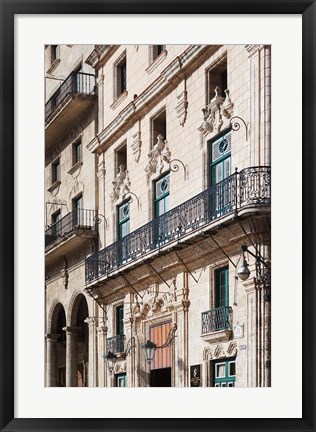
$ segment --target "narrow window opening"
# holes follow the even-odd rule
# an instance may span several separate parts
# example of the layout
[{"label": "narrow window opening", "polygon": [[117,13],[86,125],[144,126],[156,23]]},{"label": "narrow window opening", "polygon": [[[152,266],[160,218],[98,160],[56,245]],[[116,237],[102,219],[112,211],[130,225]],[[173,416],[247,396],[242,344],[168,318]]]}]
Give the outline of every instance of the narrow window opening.
[{"label": "narrow window opening", "polygon": [[225,97],[225,90],[227,90],[227,55],[226,57],[221,58],[217,64],[209,70],[208,75],[208,104],[215,96],[215,90],[217,87],[217,94],[220,96]]}]

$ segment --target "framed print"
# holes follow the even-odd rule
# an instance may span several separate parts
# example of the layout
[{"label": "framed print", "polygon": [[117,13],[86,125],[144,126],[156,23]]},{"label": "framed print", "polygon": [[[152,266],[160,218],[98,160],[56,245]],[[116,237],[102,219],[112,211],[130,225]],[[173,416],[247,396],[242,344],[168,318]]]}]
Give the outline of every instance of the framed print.
[{"label": "framed print", "polygon": [[121,2],[1,2],[1,257],[1,430],[168,430],[283,429],[314,430],[313,325],[314,194],[315,28],[315,2],[203,2],[199,3]]}]

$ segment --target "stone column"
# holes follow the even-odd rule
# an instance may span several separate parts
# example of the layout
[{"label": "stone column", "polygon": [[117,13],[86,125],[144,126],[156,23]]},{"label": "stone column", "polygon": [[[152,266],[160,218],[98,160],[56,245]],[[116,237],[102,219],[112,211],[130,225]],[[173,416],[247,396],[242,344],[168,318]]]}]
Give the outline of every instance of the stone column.
[{"label": "stone column", "polygon": [[89,317],[84,321],[87,323],[88,327],[88,386],[91,387],[95,387],[97,386],[96,377],[96,366],[97,368],[96,361],[96,327],[95,318],[91,317]]},{"label": "stone column", "polygon": [[103,357],[106,353],[106,347],[107,329],[104,318],[99,318],[99,325],[96,330],[97,330],[98,340],[98,386],[101,387],[106,387],[106,366],[105,361]]},{"label": "stone column", "polygon": [[57,334],[46,334],[46,342],[47,364],[47,372],[46,370],[47,376],[47,387],[57,387],[57,343],[58,337],[61,335]]},{"label": "stone column", "polygon": [[62,328],[66,333],[66,387],[77,387],[78,385],[78,333],[80,329],[79,327],[70,326]]}]

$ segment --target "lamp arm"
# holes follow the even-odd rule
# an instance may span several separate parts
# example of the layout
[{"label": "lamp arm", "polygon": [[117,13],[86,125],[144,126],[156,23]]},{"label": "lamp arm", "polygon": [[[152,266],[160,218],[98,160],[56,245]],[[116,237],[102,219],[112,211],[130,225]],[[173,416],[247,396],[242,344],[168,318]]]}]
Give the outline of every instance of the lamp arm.
[{"label": "lamp arm", "polygon": [[177,325],[175,322],[173,326],[170,330],[166,341],[163,345],[155,347],[158,349],[159,348],[164,348],[168,346],[173,340],[176,336],[175,333],[177,330]]},{"label": "lamp arm", "polygon": [[125,356],[127,356],[132,349],[135,348],[136,348],[135,341],[135,337],[131,337],[127,343],[126,345]]},{"label": "lamp arm", "polygon": [[247,252],[246,251],[258,261],[264,265],[266,267],[268,267],[268,265],[263,259],[263,258],[258,255],[256,255],[252,252],[249,250],[247,246],[242,246],[241,248],[243,252]]}]

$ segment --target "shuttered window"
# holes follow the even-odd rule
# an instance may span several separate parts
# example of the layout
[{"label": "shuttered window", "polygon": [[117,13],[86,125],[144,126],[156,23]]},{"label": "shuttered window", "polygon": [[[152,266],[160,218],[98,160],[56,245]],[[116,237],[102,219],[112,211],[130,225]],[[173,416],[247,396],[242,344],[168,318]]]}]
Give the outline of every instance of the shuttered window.
[{"label": "shuttered window", "polygon": [[[167,341],[168,335],[171,329],[172,325],[171,321],[160,325],[150,327],[150,340],[158,346],[163,345]],[[171,367],[171,347],[170,345],[164,348],[157,349],[155,353],[154,359],[151,364],[151,369],[158,369],[167,368]]]}]

